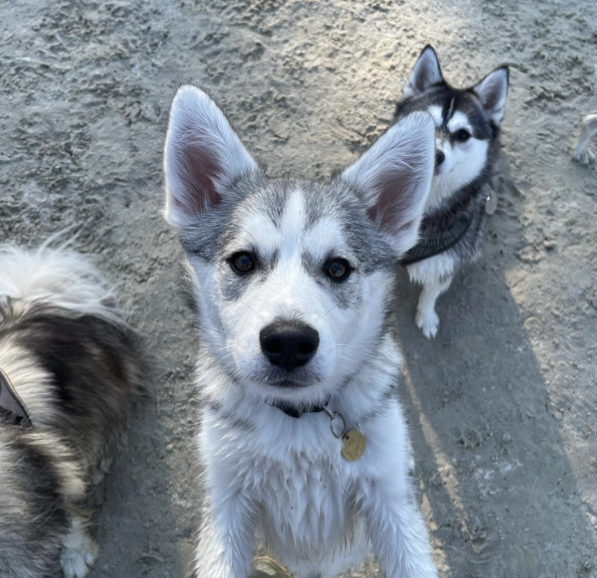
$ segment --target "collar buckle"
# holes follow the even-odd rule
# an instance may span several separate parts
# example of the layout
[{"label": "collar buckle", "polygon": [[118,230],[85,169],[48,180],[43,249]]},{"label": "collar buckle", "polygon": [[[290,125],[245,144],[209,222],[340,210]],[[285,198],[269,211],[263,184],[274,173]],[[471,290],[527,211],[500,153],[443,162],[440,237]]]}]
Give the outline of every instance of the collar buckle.
[{"label": "collar buckle", "polygon": [[31,426],[32,422],[26,406],[13,385],[8,376],[1,368],[0,371],[0,414],[4,414],[13,418],[17,425]]}]

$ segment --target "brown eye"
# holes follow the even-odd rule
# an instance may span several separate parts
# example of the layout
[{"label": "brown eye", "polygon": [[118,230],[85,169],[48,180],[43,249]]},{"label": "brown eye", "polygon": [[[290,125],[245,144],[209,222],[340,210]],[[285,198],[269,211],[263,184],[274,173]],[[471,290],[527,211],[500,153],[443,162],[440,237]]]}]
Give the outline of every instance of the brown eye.
[{"label": "brown eye", "polygon": [[234,272],[238,274],[243,275],[249,273],[255,269],[256,263],[254,256],[248,252],[240,252],[235,254],[231,257],[229,261],[230,265]]},{"label": "brown eye", "polygon": [[325,266],[325,271],[328,277],[334,281],[343,281],[347,279],[351,272],[351,269],[349,264],[345,259],[335,258],[328,261]]},{"label": "brown eye", "polygon": [[460,129],[454,135],[457,141],[462,142],[466,142],[471,136],[471,134],[465,129]]}]

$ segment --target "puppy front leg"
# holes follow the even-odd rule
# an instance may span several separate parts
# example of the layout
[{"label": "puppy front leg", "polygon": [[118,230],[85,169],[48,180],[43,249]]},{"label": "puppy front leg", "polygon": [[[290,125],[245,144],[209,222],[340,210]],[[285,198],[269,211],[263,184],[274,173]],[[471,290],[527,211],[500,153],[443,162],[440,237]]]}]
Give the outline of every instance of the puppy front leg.
[{"label": "puppy front leg", "polygon": [[87,529],[87,521],[76,513],[73,517],[71,528],[69,534],[63,539],[63,548],[60,557],[61,564],[65,578],[84,578],[88,573],[95,561],[98,551],[98,547],[96,543],[90,536]]},{"label": "puppy front leg", "polygon": [[422,331],[426,338],[430,339],[436,336],[439,325],[439,318],[435,310],[435,304],[438,297],[449,288],[453,277],[449,277],[443,281],[437,279],[430,283],[425,283],[419,298],[417,310],[416,321],[417,325]]},{"label": "puppy front leg", "polygon": [[415,499],[414,491],[409,480],[404,480],[405,487],[400,491],[380,483],[370,486],[364,506],[370,536],[380,567],[387,578],[437,578],[437,571],[431,557],[429,540],[425,524]]},{"label": "puppy front leg", "polygon": [[249,499],[240,495],[216,496],[208,506],[204,509],[195,561],[195,569],[192,578],[245,578],[249,575],[254,546],[254,537],[256,518],[256,511]]}]

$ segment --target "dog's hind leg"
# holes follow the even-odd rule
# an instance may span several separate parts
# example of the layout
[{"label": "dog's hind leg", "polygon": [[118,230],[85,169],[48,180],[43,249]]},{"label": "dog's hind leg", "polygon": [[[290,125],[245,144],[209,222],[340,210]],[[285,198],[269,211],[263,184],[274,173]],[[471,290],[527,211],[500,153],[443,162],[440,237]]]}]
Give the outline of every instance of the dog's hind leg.
[{"label": "dog's hind leg", "polygon": [[416,319],[417,326],[421,329],[426,338],[430,339],[436,336],[438,329],[440,320],[435,310],[435,304],[438,297],[449,288],[453,277],[449,277],[443,280],[437,279],[433,282],[424,284],[418,303]]},{"label": "dog's hind leg", "polygon": [[72,522],[71,530],[67,537],[63,540],[63,549],[60,558],[63,571],[66,578],[83,578],[87,575],[94,563],[98,552],[98,546],[89,535],[87,530],[85,521],[81,516],[75,515]]},{"label": "dog's hind leg", "polygon": [[597,113],[586,116],[583,120],[582,127],[582,131],[575,149],[573,156],[574,159],[582,164],[587,165],[591,163],[595,159],[594,155],[589,148],[589,146],[591,139],[597,132]]}]

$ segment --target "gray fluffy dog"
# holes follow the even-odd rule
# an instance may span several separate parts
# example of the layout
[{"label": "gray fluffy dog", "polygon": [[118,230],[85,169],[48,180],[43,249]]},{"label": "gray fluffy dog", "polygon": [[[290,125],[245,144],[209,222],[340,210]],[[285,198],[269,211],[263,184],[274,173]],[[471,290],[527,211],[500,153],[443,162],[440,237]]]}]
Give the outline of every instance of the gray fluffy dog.
[{"label": "gray fluffy dog", "polygon": [[67,578],[82,578],[87,574],[97,555],[97,546],[88,534],[86,518],[79,508],[88,486],[102,478],[110,462],[109,450],[117,435],[117,424],[122,423],[130,408],[140,383],[140,364],[136,353],[135,338],[113,306],[111,289],[90,263],[71,250],[50,248],[47,244],[33,252],[10,246],[0,247],[0,574],[4,578],[46,578],[62,571]]}]

